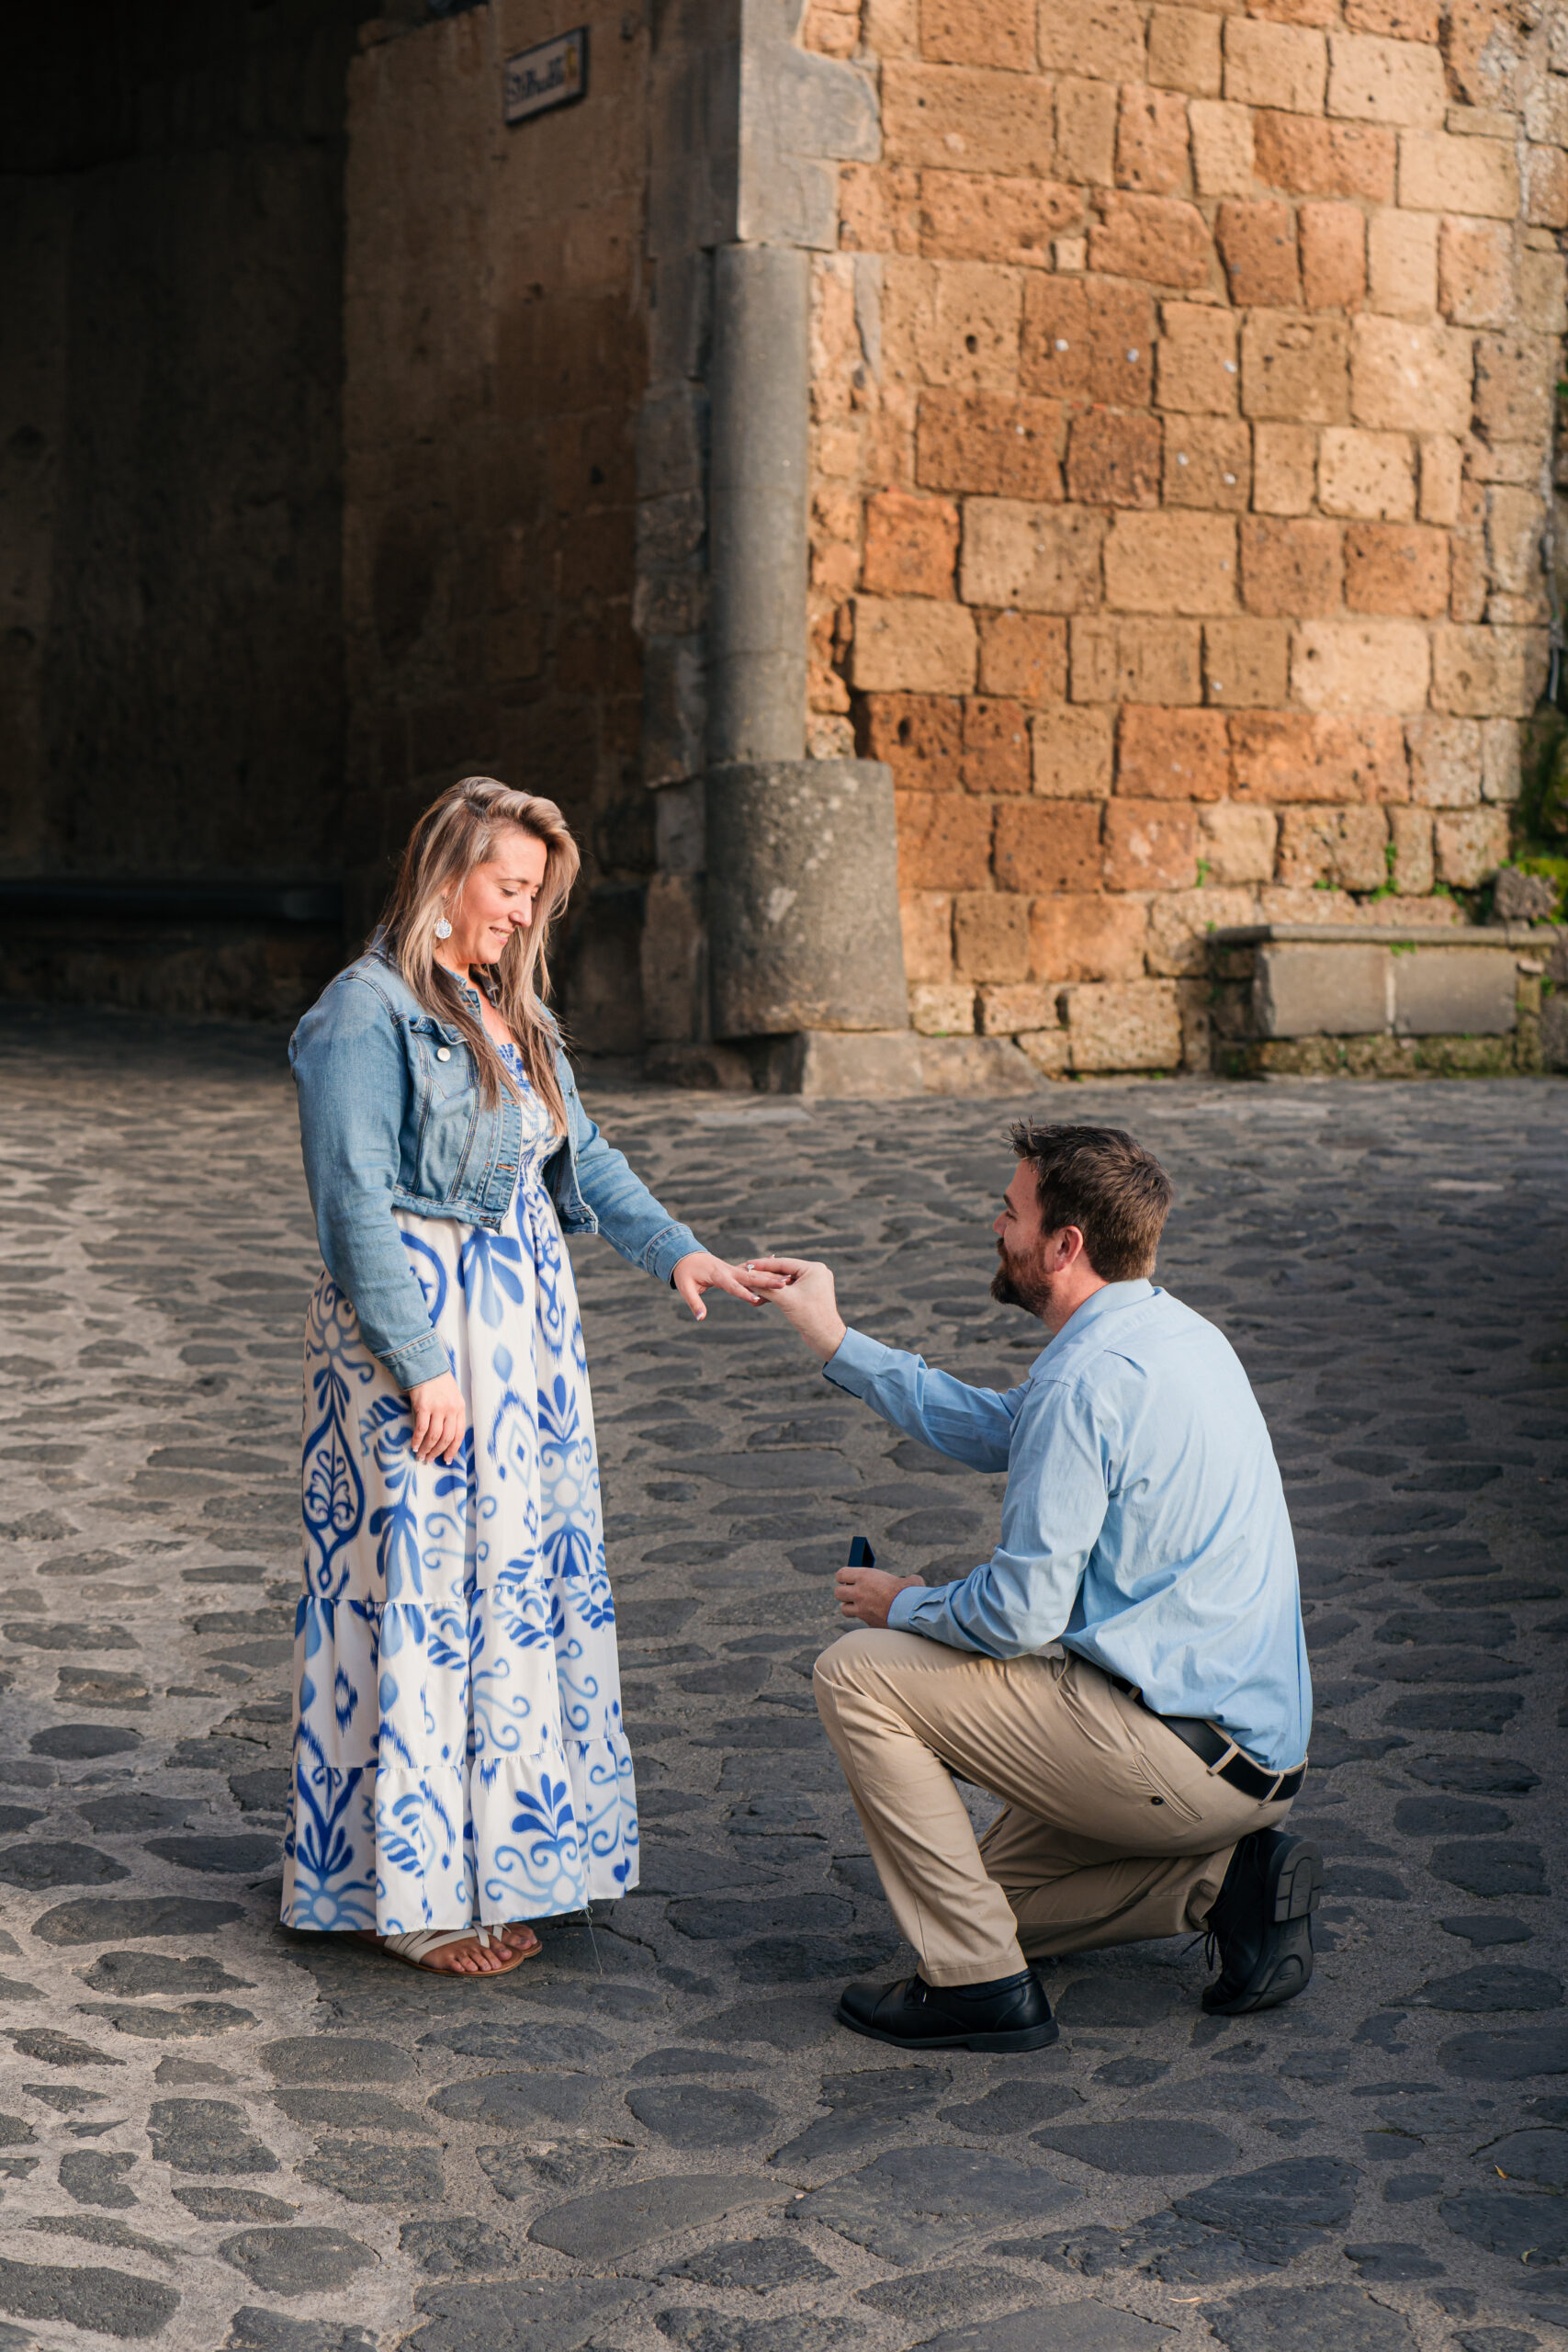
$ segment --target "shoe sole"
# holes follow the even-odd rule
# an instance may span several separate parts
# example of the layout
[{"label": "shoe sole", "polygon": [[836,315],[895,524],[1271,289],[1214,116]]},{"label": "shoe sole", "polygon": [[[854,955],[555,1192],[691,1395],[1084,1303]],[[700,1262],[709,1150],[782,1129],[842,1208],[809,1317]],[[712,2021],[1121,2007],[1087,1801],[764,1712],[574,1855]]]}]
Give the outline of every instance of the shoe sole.
[{"label": "shoe sole", "polygon": [[[1303,1838],[1288,1842],[1271,1860],[1271,1886],[1265,1890],[1272,1929],[1247,1984],[1227,2001],[1213,2000],[1205,1993],[1202,2005],[1207,2014],[1239,2016],[1268,2010],[1299,1996],[1309,1984],[1314,1967],[1309,1918],[1320,1897],[1323,1876],[1323,1852],[1313,1841]],[[1277,1931],[1294,1927],[1298,1932],[1281,1935]]]},{"label": "shoe sole", "polygon": [[1054,2018],[1033,2028],[1007,2031],[976,2032],[973,2034],[908,2038],[887,2032],[855,2019],[840,2004],[835,2008],[834,2017],[840,2024],[862,2036],[908,2051],[919,2051],[961,2048],[982,2052],[1008,2053],[1026,2052],[1050,2046],[1059,2040],[1059,2029]]}]

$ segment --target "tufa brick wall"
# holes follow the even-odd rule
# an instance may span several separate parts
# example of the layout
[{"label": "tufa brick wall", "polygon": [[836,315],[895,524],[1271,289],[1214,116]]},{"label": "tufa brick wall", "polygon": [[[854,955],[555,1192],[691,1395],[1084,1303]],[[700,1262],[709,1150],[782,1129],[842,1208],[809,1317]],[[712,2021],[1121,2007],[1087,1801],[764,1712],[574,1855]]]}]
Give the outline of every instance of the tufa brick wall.
[{"label": "tufa brick wall", "polygon": [[1115,0],[866,0],[861,12],[810,0],[806,43],[879,61],[884,158],[841,172],[840,250],[817,265],[814,359],[811,744],[820,753],[853,748],[891,763],[898,789],[908,967],[931,1084],[959,1088],[1018,1068],[1018,1046],[1043,1072],[1209,1067],[1205,931],[1247,921],[1453,920],[1506,853],[1519,736],[1547,676],[1551,413],[1565,320],[1559,233],[1568,220],[1568,18],[1438,0],[1255,0],[1254,10]]}]

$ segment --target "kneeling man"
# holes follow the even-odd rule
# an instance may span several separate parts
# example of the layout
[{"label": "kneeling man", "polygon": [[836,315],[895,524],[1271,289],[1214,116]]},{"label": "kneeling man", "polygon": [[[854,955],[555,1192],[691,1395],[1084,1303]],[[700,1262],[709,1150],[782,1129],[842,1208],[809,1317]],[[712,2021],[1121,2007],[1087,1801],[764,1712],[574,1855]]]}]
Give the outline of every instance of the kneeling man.
[{"label": "kneeling man", "polygon": [[[999,1544],[988,1561],[943,1587],[858,1566],[840,1571],[837,1597],[861,1626],[823,1653],[815,1672],[816,1695],[897,1921],[919,1957],[919,1974],[890,1986],[850,1985],[837,2013],[852,2030],[904,2047],[1023,2051],[1057,2034],[1031,1961],[1194,1930],[1213,1937],[1220,1969],[1202,2007],[1227,2016],[1268,2008],[1300,1993],[1312,1974],[1311,1914],[1322,1876],[1319,1849],[1280,1827],[1303,1780],[1312,1703],[1292,1531],[1267,1429],[1243,1369],[1222,1333],[1149,1280],[1172,1193],[1160,1164],[1123,1131],[1023,1122],[1011,1130],[1018,1165],[995,1226],[999,1262],[991,1295],[1040,1317],[1050,1338],[1021,1385],[1004,1394],[969,1386],[843,1325],[828,1267],[788,1259],[758,1261],[791,1278],[773,1300],[824,1361],[827,1376],[924,1443],[981,1471],[1008,1471]],[[953,1774],[999,1795],[1006,1808],[977,1843]]]}]

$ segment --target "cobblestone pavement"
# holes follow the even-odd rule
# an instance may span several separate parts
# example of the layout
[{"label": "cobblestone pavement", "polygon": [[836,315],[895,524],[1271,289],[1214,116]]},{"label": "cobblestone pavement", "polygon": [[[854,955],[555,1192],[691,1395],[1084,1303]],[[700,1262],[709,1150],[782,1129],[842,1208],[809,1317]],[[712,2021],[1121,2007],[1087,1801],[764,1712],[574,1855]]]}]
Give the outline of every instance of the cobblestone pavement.
[{"label": "cobblestone pavement", "polygon": [[[1313,1775],[1296,1810],[1331,1861],[1309,1996],[1259,2020],[1205,2020],[1201,1951],[1176,1941],[1055,1966],[1061,2047],[999,2063],[957,2052],[914,2064],[836,2029],[829,2006],[845,1976],[906,1965],[814,1713],[807,1681],[848,1533],[867,1531],[886,1561],[945,1577],[989,1546],[999,1483],[953,1471],[830,1389],[779,1324],[722,1306],[704,1331],[596,1242],[578,1247],[646,1838],[641,1889],[595,1920],[547,1927],[543,1960],[491,1986],[442,1982],[276,1925],[286,1770],[301,1313],[316,1264],[277,1038],[13,1016],[0,1047],[6,1698],[0,2352],[147,2338],[181,2352],[1197,2352],[1526,2351],[1568,2335],[1568,2093],[1561,1747],[1568,1089],[1559,1084],[1119,1086],[1048,1093],[1050,1108],[1125,1120],[1163,1154],[1180,1186],[1164,1279],[1235,1339],[1264,1397],[1293,1500],[1318,1685]],[[972,1377],[1017,1375],[1039,1335],[986,1296],[1009,1104],[761,1105],[594,1087],[590,1100],[671,1204],[728,1251],[784,1245],[834,1261],[852,1317]]]}]

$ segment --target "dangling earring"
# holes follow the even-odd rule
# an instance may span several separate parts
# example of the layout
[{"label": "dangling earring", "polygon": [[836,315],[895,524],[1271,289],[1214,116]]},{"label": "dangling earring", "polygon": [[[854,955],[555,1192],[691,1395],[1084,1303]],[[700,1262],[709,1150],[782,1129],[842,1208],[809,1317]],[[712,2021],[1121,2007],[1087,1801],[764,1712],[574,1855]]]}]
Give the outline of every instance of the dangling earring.
[{"label": "dangling earring", "polygon": [[452,924],[443,913],[437,920],[434,927],[435,938],[444,942],[452,935]]}]

